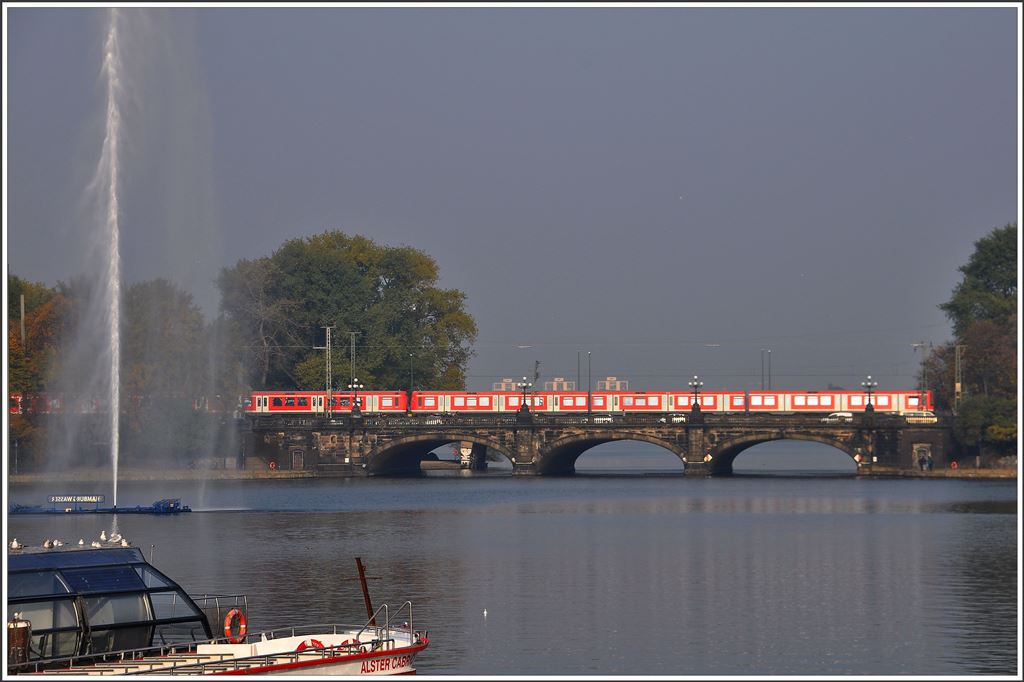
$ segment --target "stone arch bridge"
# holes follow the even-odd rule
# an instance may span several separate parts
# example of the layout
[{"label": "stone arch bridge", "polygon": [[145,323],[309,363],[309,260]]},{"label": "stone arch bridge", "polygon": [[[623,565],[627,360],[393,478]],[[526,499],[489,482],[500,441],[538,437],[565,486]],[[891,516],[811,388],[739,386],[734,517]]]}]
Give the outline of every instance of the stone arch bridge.
[{"label": "stone arch bridge", "polygon": [[850,423],[825,423],[820,415],[708,414],[697,412],[688,414],[685,422],[674,422],[660,415],[616,416],[593,419],[585,415],[560,415],[524,414],[481,416],[450,415],[305,417],[254,416],[244,419],[238,465],[248,469],[303,470],[319,476],[406,475],[420,472],[420,464],[433,449],[451,443],[473,443],[473,462],[482,469],[486,450],[508,458],[516,475],[564,475],[574,473],[576,459],[589,449],[604,443],[627,440],[656,444],[678,456],[687,475],[730,475],[734,459],[747,448],[761,443],[785,439],[819,442],[836,448],[850,456],[862,468],[873,470],[916,469],[919,455],[926,454],[940,469],[950,463],[951,428],[944,419],[935,424],[908,424],[901,416],[871,413],[857,414]]}]

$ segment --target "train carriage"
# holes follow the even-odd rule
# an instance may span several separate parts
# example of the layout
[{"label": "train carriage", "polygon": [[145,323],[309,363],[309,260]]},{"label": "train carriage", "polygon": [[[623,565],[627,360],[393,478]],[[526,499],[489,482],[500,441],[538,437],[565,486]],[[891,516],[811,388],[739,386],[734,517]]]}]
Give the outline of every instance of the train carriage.
[{"label": "train carriage", "polygon": [[[694,403],[694,394],[691,392],[669,392],[667,395],[667,402],[670,406],[670,411],[676,412],[691,411]],[[723,400],[723,394],[711,392],[699,393],[699,403],[702,411],[717,411],[722,410]]]},{"label": "train carriage", "polygon": [[449,397],[450,401],[449,408],[450,412],[463,413],[495,412],[501,410],[501,401],[504,396],[498,392],[467,392],[463,393],[451,393]]},{"label": "train carriage", "polygon": [[667,395],[663,393],[633,392],[623,392],[616,395],[618,403],[618,411],[627,412],[663,412],[667,411]]},{"label": "train carriage", "polygon": [[[530,409],[540,412],[545,412],[552,411],[552,393],[547,393],[535,392],[533,393],[528,393],[526,402]],[[521,393],[510,393],[505,396],[505,411],[518,411],[521,407],[523,403],[523,397]]]},{"label": "train carriage", "polygon": [[550,394],[549,406],[552,411],[574,413],[587,412],[588,408],[588,394],[585,392],[559,392]]},{"label": "train carriage", "polygon": [[[244,408],[245,412],[288,414],[324,414],[327,409],[327,393],[322,391],[265,391],[252,393]],[[357,398],[353,392],[331,392],[330,412],[351,412],[356,399],[361,410],[368,412],[405,412],[407,403],[407,394],[401,391],[360,392]]]}]

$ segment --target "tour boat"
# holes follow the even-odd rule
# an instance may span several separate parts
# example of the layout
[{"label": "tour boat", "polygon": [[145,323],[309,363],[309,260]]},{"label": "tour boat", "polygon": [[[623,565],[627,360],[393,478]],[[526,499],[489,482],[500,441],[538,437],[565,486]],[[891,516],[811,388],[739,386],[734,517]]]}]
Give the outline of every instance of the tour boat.
[{"label": "tour boat", "polygon": [[362,580],[369,619],[362,625],[331,624],[281,628],[259,633],[247,632],[247,601],[244,595],[187,595],[179,585],[148,563],[139,548],[118,546],[95,548],[91,546],[21,547],[15,540],[8,554],[7,585],[8,634],[7,675],[213,675],[217,674],[378,675],[415,673],[414,657],[428,645],[428,634],[413,629],[413,605],[408,601],[396,608],[383,604],[373,612]]},{"label": "tour boat", "polygon": [[[105,500],[105,495],[54,495],[49,497],[50,506],[11,504],[9,508],[10,514],[120,514],[178,514],[192,511],[190,507],[182,504],[179,498],[167,498],[155,501],[152,505],[146,506],[137,505],[133,507],[101,507],[97,505]],[[93,504],[90,508],[83,504]]]}]

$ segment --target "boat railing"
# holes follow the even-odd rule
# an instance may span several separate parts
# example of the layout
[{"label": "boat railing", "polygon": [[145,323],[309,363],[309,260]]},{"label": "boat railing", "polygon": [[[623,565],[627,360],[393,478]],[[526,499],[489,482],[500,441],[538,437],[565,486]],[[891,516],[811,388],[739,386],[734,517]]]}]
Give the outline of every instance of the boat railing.
[{"label": "boat railing", "polygon": [[[392,615],[390,604],[385,603],[376,609],[365,624],[356,635],[357,640],[364,632],[373,632],[375,640],[391,643],[384,648],[394,648],[394,639],[390,634],[393,629],[398,629],[410,632],[410,642],[415,642],[415,631],[413,625],[413,607],[411,601],[406,601],[396,609]],[[403,612],[407,612],[408,619],[396,628],[391,627],[391,617],[398,618]],[[376,623],[377,617],[383,612],[384,625],[379,627]]]},{"label": "boat railing", "polygon": [[[212,639],[59,658],[37,660],[8,665],[8,671],[13,674],[44,673],[85,665],[98,669],[105,665],[114,666],[131,665],[134,669],[150,665],[156,671],[169,674],[187,674],[217,666],[233,669],[251,666],[254,661],[279,659],[283,656],[298,659],[299,652],[279,652],[240,658],[233,654],[203,653],[204,661],[176,666],[172,669],[167,666],[176,657],[195,656],[200,645],[225,643],[225,637],[217,637]],[[392,631],[407,631],[404,625],[393,628],[385,626],[370,628],[369,623],[357,632],[374,632],[373,640],[357,641],[320,649],[306,648],[304,654],[321,653],[325,656],[360,653],[367,645],[373,650],[396,648]],[[322,634],[348,635],[361,626],[351,624],[314,624],[282,628],[256,633],[248,633],[243,641],[250,644],[273,639]],[[410,644],[416,644],[417,637],[411,628],[411,603],[407,602],[394,613],[400,613],[405,606],[409,606]],[[377,610],[384,611],[387,624],[387,604]]]},{"label": "boat railing", "polygon": [[215,639],[223,639],[223,637],[216,637],[216,633],[221,633],[225,619],[234,610],[240,610],[244,617],[248,619],[247,598],[244,594],[229,595],[211,594],[189,595],[188,597],[199,607],[207,619],[211,630],[215,635]]}]

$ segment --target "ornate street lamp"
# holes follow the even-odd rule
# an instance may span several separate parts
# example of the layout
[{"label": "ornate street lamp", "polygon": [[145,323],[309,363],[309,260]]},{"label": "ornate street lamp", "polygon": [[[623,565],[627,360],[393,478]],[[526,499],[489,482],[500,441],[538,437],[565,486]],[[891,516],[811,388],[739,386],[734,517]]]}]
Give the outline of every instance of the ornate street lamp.
[{"label": "ornate street lamp", "polygon": [[353,378],[353,382],[348,385],[349,390],[353,392],[352,416],[361,416],[361,412],[359,404],[358,391],[364,387],[357,378]]},{"label": "ornate street lamp", "polygon": [[872,376],[868,374],[866,381],[860,382],[866,394],[867,398],[865,409],[866,412],[873,412],[874,408],[871,401],[871,395],[877,387],[878,383],[872,380]]},{"label": "ornate street lamp", "polygon": [[523,414],[527,414],[529,410],[527,395],[528,391],[532,389],[533,385],[531,382],[527,382],[525,375],[521,381],[516,384],[518,388],[522,391],[521,406],[518,411]]},{"label": "ornate street lamp", "polygon": [[699,380],[698,376],[694,374],[693,380],[689,381],[689,385],[693,394],[692,411],[700,411],[699,395],[700,391],[704,384],[704,382]]}]

